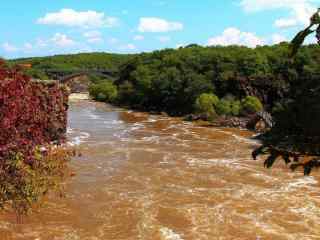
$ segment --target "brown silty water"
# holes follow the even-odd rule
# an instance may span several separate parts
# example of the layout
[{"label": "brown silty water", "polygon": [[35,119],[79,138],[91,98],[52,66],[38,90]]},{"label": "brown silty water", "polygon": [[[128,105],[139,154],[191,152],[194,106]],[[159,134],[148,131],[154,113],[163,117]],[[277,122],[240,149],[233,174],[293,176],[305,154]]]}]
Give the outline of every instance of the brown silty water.
[{"label": "brown silty water", "polygon": [[98,240],[102,239],[129,240],[172,240],[277,239],[320,239],[320,199],[319,176],[316,172],[312,177],[303,177],[301,172],[292,173],[281,162],[271,170],[263,169],[262,161],[254,162],[249,155],[257,143],[251,139],[253,133],[244,130],[209,128],[181,121],[180,119],[122,110],[107,105],[85,101],[78,101],[70,106],[68,139],[70,144],[78,146],[83,156],[72,159],[71,167],[77,175],[67,181],[66,198],[50,197],[41,209],[25,219],[23,224],[17,225],[13,216],[9,214],[0,216],[0,240],[30,240]]}]

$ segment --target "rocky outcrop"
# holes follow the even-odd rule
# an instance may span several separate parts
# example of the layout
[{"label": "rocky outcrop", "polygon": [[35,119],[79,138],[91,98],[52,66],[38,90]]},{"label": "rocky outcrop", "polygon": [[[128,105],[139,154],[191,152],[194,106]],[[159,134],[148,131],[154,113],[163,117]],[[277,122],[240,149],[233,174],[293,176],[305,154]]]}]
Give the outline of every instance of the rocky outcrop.
[{"label": "rocky outcrop", "polygon": [[222,127],[239,128],[252,130],[258,132],[264,132],[268,129],[268,125],[265,121],[265,120],[261,118],[259,114],[253,114],[243,117],[224,116],[220,116],[213,120],[210,120],[210,117],[206,114],[190,114],[186,116],[185,116],[184,120],[189,121],[210,121],[211,123],[211,125],[218,127]]},{"label": "rocky outcrop", "polygon": [[242,129],[248,128],[248,123],[250,120],[250,118],[246,117],[220,117],[214,121],[214,124],[217,126],[223,127],[238,128],[244,128]]},{"label": "rocky outcrop", "polygon": [[204,114],[190,114],[185,116],[184,119],[186,121],[200,121],[198,120],[208,121],[209,119],[209,118],[208,114],[202,113]]}]

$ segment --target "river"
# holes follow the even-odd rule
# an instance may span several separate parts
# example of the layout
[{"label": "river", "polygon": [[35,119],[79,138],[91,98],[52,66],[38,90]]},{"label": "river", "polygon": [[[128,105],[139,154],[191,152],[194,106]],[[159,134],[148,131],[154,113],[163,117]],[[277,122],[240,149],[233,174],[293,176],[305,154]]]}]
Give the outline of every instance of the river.
[{"label": "river", "polygon": [[249,155],[257,143],[251,139],[253,133],[244,130],[209,128],[182,121],[180,119],[123,110],[105,104],[79,100],[70,104],[68,138],[70,145],[76,146],[82,154],[73,159],[70,166],[75,175],[66,182],[66,198],[51,196],[40,209],[24,219],[23,224],[17,224],[13,215],[0,215],[0,240],[153,240],[202,240],[293,239],[320,239],[320,197],[319,174],[304,178],[301,172],[292,173],[282,163],[278,163],[272,170],[264,169],[262,161],[254,162]]}]

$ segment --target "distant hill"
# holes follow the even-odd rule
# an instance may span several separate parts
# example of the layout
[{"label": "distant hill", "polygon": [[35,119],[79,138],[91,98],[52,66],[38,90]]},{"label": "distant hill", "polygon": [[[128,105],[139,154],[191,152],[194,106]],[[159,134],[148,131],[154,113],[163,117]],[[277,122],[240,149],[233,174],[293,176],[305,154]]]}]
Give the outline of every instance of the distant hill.
[{"label": "distant hill", "polygon": [[119,54],[103,53],[82,53],[78,54],[58,55],[46,57],[23,58],[19,59],[11,60],[8,62],[13,65],[22,64],[31,64],[33,68],[25,70],[28,74],[35,78],[44,79],[50,78],[50,74],[47,73],[47,71],[54,70],[59,70],[63,71],[68,70],[76,70],[81,69],[92,70],[107,69],[113,71],[118,71],[119,67],[127,61],[136,55],[123,54]]}]

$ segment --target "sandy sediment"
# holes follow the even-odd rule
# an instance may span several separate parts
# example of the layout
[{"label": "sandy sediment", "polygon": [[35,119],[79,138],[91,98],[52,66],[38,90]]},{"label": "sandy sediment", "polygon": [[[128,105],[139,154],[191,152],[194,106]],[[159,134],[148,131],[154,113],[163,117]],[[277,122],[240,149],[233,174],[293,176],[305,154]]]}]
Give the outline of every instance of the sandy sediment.
[{"label": "sandy sediment", "polygon": [[70,93],[69,100],[72,101],[84,100],[88,100],[90,99],[89,94],[90,93],[72,93],[71,95]]}]

